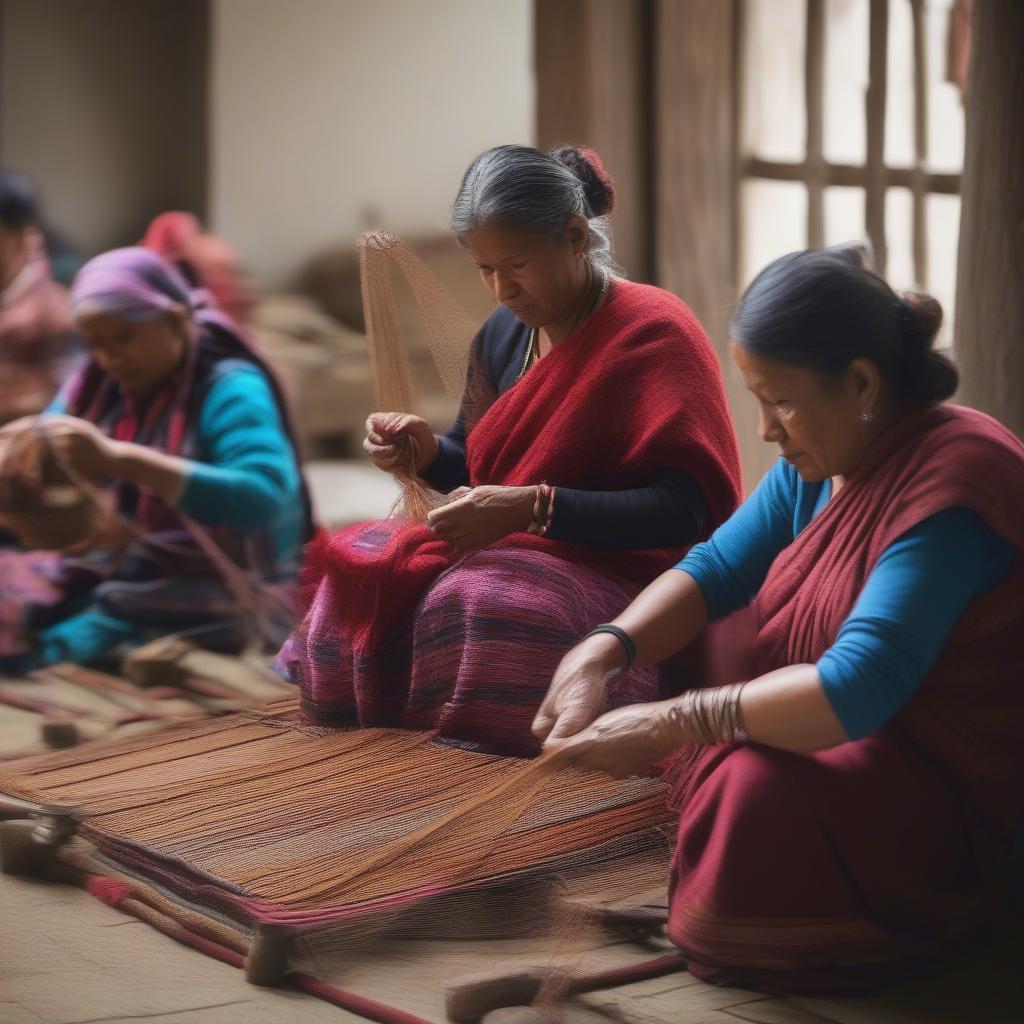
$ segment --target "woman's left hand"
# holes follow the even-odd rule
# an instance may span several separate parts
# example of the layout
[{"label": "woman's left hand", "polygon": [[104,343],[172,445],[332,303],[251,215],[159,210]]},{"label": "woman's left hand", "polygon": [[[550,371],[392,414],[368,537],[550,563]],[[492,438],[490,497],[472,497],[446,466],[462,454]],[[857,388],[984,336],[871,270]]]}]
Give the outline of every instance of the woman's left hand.
[{"label": "woman's left hand", "polygon": [[48,414],[38,421],[48,440],[61,460],[67,464],[71,471],[93,482],[103,482],[117,476],[118,457],[121,445],[101,432],[96,426],[87,420],[65,415]]},{"label": "woman's left hand", "polygon": [[476,549],[481,548],[511,533],[526,530],[532,521],[536,492],[536,487],[510,487],[485,485],[474,488],[460,488],[452,492],[449,503],[428,513],[428,525],[440,538],[460,549]]},{"label": "woman's left hand", "polygon": [[642,774],[652,764],[691,740],[669,712],[674,701],[666,701],[625,706],[606,713],[597,719],[587,728],[563,741],[545,743],[545,751],[555,751],[557,757],[582,769],[621,778]]}]

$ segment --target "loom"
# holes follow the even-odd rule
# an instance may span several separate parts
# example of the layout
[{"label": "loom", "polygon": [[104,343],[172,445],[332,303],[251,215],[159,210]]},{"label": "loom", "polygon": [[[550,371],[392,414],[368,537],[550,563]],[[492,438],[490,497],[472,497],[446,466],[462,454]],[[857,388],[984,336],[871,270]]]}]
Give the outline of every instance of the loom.
[{"label": "loom", "polygon": [[208,953],[244,966],[250,982],[269,985],[313,976],[295,966],[363,955],[385,936],[437,935],[482,938],[546,933],[567,905],[604,909],[602,924],[648,932],[660,922],[613,908],[616,900],[663,885],[671,814],[664,805],[662,783],[648,779],[617,781],[540,759],[533,761],[480,753],[444,744],[431,734],[385,729],[331,730],[308,726],[291,699],[249,712],[16,761],[0,774],[0,815],[14,818],[0,824],[0,858],[4,871],[82,883],[97,896]]}]

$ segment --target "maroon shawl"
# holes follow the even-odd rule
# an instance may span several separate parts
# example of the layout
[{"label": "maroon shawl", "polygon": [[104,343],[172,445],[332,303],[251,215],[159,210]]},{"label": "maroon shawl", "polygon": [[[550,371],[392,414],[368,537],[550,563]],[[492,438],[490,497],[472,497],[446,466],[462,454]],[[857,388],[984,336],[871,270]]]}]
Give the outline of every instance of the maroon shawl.
[{"label": "maroon shawl", "polygon": [[904,533],[943,508],[968,507],[1021,553],[1004,582],[968,605],[926,678],[891,727],[906,734],[965,784],[979,804],[1004,821],[1018,821],[1024,809],[1024,759],[1020,754],[1020,738],[1024,731],[1024,693],[1021,689],[1024,625],[1024,444],[997,421],[974,410],[947,405],[906,417],[879,439],[858,471],[774,563],[757,599],[759,630],[754,650],[761,673],[792,664],[815,663],[834,641],[881,553]]},{"label": "maroon shawl", "polygon": [[1021,553],[1004,581],[968,604],[933,665],[904,709],[874,734],[814,754],[797,754],[749,743],[684,750],[678,755],[673,798],[681,817],[670,886],[669,936],[687,955],[690,972],[718,982],[737,982],[781,989],[859,988],[880,982],[957,943],[1005,907],[1001,879],[1012,832],[1024,809],[1022,642],[1024,635],[1024,445],[998,422],[974,410],[945,406],[907,416],[877,439],[862,465],[772,565],[756,602],[756,672],[816,662],[835,640],[882,551],[913,526],[947,507],[969,507]]}]

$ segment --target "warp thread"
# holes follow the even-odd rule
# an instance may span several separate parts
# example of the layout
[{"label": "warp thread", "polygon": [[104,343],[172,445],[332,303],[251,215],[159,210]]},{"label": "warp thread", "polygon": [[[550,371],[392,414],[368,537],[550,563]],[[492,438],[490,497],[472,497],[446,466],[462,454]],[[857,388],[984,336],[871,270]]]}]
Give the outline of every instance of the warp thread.
[{"label": "warp thread", "polygon": [[[416,393],[402,336],[392,277],[394,268],[399,270],[411,290],[424,326],[427,343],[444,388],[456,400],[462,400],[466,389],[469,348],[476,329],[468,315],[407,244],[393,234],[372,231],[359,239],[358,252],[365,324],[376,405],[379,411],[414,412]],[[411,522],[425,522],[428,512],[444,501],[415,472],[418,452],[411,438],[403,438],[394,474],[401,488],[401,496],[391,513]]]}]

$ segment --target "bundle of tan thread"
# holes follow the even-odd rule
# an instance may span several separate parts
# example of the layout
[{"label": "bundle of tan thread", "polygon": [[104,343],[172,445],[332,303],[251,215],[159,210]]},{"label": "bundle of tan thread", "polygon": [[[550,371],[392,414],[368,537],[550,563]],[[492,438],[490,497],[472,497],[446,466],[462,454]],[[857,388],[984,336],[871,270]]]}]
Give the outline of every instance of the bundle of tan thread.
[{"label": "bundle of tan thread", "polygon": [[[440,378],[448,394],[461,401],[466,388],[470,345],[476,328],[470,317],[408,245],[393,234],[374,232],[361,237],[358,250],[365,322],[376,405],[379,411],[416,412],[416,391],[412,378],[394,292],[394,274],[398,271],[412,292],[425,330],[425,337]],[[395,511],[412,522],[421,522],[441,500],[415,472],[418,451],[407,437],[399,445],[399,461],[394,472],[403,492]]]},{"label": "bundle of tan thread", "polygon": [[60,550],[86,542],[96,535],[105,524],[108,514],[95,490],[76,478],[56,452],[41,422],[37,420],[35,425],[5,436],[0,449],[0,522],[17,536],[23,547],[38,550]]}]

